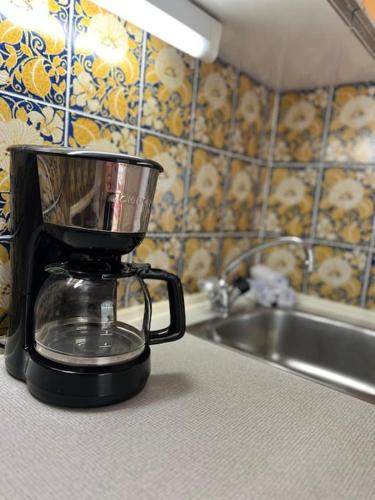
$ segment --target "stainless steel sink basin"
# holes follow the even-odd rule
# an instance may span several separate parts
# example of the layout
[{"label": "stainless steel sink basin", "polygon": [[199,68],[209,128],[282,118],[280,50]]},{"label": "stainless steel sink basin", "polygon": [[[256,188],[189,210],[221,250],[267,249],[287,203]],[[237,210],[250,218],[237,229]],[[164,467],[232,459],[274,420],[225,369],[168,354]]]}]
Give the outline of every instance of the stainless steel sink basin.
[{"label": "stainless steel sink basin", "polygon": [[213,320],[189,328],[189,332],[195,335],[242,351],[276,366],[299,374],[329,386],[373,403],[375,403],[375,331],[304,312],[275,309],[257,309],[251,312],[241,313],[225,319]]}]

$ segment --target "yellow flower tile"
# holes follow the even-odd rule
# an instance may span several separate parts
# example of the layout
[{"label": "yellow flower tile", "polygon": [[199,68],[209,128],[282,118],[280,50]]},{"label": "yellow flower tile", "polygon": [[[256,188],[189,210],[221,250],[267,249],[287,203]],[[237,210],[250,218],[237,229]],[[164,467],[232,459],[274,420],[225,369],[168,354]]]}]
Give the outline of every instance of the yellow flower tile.
[{"label": "yellow flower tile", "polygon": [[303,286],[305,263],[304,265],[305,257],[304,251],[299,247],[295,245],[282,245],[278,246],[272,247],[261,253],[261,263],[278,272],[287,278],[294,290],[301,291]]},{"label": "yellow flower tile", "polygon": [[147,48],[142,117],[142,126],[161,132],[183,138],[189,138],[191,120],[192,94],[195,60],[189,56],[168,45],[154,36],[148,35],[147,42]]},{"label": "yellow flower tile", "polygon": [[353,244],[362,244],[369,243],[371,237],[374,208],[373,194],[375,187],[375,173],[373,168],[369,167],[364,169],[330,168],[325,170],[320,203],[317,230],[317,237],[325,239],[342,241]]},{"label": "yellow flower tile", "polygon": [[188,153],[188,149],[186,145],[163,139],[150,135],[145,135],[142,137],[141,154],[146,158],[154,160],[162,165],[164,172],[159,175],[149,224],[148,231],[155,232],[167,232],[180,231],[181,229],[183,211],[185,170],[187,167]]},{"label": "yellow flower tile", "polygon": [[8,193],[0,193],[0,234],[4,234],[9,233],[10,205],[10,194]]},{"label": "yellow flower tile", "polygon": [[[8,331],[9,325],[9,319],[8,315],[7,315],[3,317],[3,318],[0,322],[0,337],[6,337]],[[0,353],[4,352],[3,351],[3,348],[0,348]]]},{"label": "yellow flower tile", "polygon": [[[9,253],[9,245],[1,244],[0,247],[0,330],[3,330],[7,328],[8,321],[5,317],[8,311],[10,303],[11,293],[11,271]],[[0,335],[4,335],[4,331],[0,331]]]},{"label": "yellow flower tile", "polygon": [[258,181],[258,166],[238,160],[232,160],[230,165],[228,190],[226,198],[225,215],[225,229],[229,231],[248,231],[254,228],[255,219],[254,214],[257,193]]},{"label": "yellow flower tile", "polygon": [[14,97],[0,95],[0,192],[9,192],[10,188],[9,171],[9,155],[6,151],[7,147],[17,144],[48,145],[63,145],[63,136],[65,112],[61,110],[56,110],[49,106],[27,101]]},{"label": "yellow flower tile", "polygon": [[221,208],[223,200],[223,189],[225,172],[227,161],[225,156],[212,153],[202,149],[198,148],[193,151],[193,156],[191,178],[189,193],[187,220],[187,231],[214,231],[223,229],[223,225],[221,219]]},{"label": "yellow flower tile", "polygon": [[272,169],[270,194],[268,200],[268,206],[265,224],[266,224],[266,232],[271,233],[298,236],[308,236],[310,233],[316,181],[317,179],[317,171],[315,167],[292,168],[276,167]]},{"label": "yellow flower tile", "polygon": [[141,47],[143,34],[141,30],[131,24],[122,20],[113,14],[101,8],[89,0],[77,0],[75,3],[72,66],[72,76],[70,105],[73,109],[135,125],[137,121],[139,96]]},{"label": "yellow flower tile", "polygon": [[251,157],[257,157],[259,154],[259,149],[263,124],[266,117],[266,109],[268,98],[268,92],[264,86],[256,83],[246,74],[241,74],[239,78],[238,100],[235,112],[235,119],[231,141],[232,145],[232,150],[237,153],[244,154]]},{"label": "yellow flower tile", "polygon": [[[223,239],[221,255],[221,271],[224,271],[225,267],[229,264],[242,253],[247,250],[256,245],[257,241],[255,239],[239,237],[234,238],[229,237]],[[250,268],[253,263],[252,260],[243,261],[243,262],[229,274],[228,278],[230,282],[235,278],[240,276],[243,277],[248,277]]]},{"label": "yellow flower tile", "polygon": [[[151,267],[165,270],[174,274],[177,274],[179,261],[181,254],[181,240],[175,237],[167,239],[146,238],[135,251],[134,262],[149,263]],[[167,291],[165,282],[161,282],[157,280],[147,280],[146,284],[150,292],[151,297],[153,301],[157,301],[167,298]],[[139,292],[137,296],[133,298],[139,300]]]},{"label": "yellow flower tile", "polygon": [[325,113],[327,102],[327,92],[324,88],[306,92],[288,92],[281,95],[280,103],[274,159],[278,161],[288,161],[309,162],[319,160],[322,146],[322,140],[324,125]]},{"label": "yellow flower tile", "polygon": [[366,162],[375,161],[375,84],[361,84],[359,85],[346,85],[337,88],[334,95],[332,115],[330,124],[326,156],[326,159],[330,161],[347,161]]},{"label": "yellow flower tile", "polygon": [[48,102],[61,105],[65,104],[67,61],[66,35],[68,19],[69,0],[61,0],[57,3],[45,0],[31,0],[23,2],[2,2],[0,9],[0,90],[10,91],[25,96],[42,99]]},{"label": "yellow flower tile", "polygon": [[215,238],[186,238],[183,255],[184,258],[182,279],[185,291],[188,293],[193,293],[199,290],[197,282],[201,279],[212,276],[217,276],[217,267],[219,251],[219,241]]},{"label": "yellow flower tile", "polygon": [[201,63],[199,69],[199,81],[198,92],[195,115],[194,136],[194,140],[201,143],[206,144],[219,148],[225,148],[229,143],[230,127],[232,104],[232,96],[236,83],[236,75],[234,69],[230,66],[219,61],[212,63]]},{"label": "yellow flower tile", "polygon": [[93,119],[80,116],[75,114],[71,114],[69,122],[69,147],[82,148],[113,153],[119,152],[134,155],[136,148],[136,132],[131,129]]},{"label": "yellow flower tile", "polygon": [[361,294],[364,268],[366,263],[366,252],[361,250],[345,250],[327,246],[316,246],[314,249],[315,261],[315,267],[309,278],[308,293],[332,300],[343,302],[347,304],[358,305]]},{"label": "yellow flower tile", "polygon": [[375,309],[375,269],[374,265],[372,265],[370,279],[369,287],[367,293],[366,303],[366,307],[373,310]]}]

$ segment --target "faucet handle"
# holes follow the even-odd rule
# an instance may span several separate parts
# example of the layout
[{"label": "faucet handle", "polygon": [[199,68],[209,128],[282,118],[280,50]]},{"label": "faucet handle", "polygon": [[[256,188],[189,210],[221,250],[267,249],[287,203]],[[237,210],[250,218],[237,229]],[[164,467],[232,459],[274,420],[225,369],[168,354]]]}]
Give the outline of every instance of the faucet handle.
[{"label": "faucet handle", "polygon": [[202,292],[206,293],[211,303],[213,309],[222,313],[226,315],[228,311],[229,305],[229,286],[227,282],[222,278],[211,277],[204,279],[198,281],[198,287]]},{"label": "faucet handle", "polygon": [[219,283],[219,279],[215,277],[211,277],[207,278],[198,280],[198,286],[200,290],[201,291],[205,293],[210,297],[208,298],[215,298],[217,295],[220,287]]},{"label": "faucet handle", "polygon": [[307,243],[305,243],[304,247],[306,254],[305,265],[308,271],[311,272],[313,271],[314,267],[315,258],[314,255],[311,245]]}]

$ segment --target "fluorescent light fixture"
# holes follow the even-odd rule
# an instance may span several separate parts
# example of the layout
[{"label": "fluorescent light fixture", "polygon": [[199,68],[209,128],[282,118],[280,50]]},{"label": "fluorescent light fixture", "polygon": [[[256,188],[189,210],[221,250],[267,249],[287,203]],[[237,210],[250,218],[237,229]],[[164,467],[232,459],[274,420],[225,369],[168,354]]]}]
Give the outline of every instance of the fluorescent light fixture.
[{"label": "fluorescent light fixture", "polygon": [[189,54],[206,62],[211,62],[215,60],[218,54],[222,28],[221,23],[188,0],[94,0],[96,4],[122,18],[131,22],[140,28],[152,34],[171,45]]}]

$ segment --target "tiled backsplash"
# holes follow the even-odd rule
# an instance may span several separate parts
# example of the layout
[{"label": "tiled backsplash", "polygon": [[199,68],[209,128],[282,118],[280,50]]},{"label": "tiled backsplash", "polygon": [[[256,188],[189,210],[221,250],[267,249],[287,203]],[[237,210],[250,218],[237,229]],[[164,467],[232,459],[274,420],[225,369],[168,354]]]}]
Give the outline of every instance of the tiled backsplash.
[{"label": "tiled backsplash", "polygon": [[[180,273],[187,292],[196,292],[198,278],[218,273],[222,264],[261,239],[290,234],[303,236],[314,246],[317,266],[310,276],[303,270],[301,250],[293,246],[269,250],[263,257],[268,264],[285,272],[297,289],[354,304],[375,306],[375,276],[371,264],[374,245],[373,204],[375,181],[375,83],[277,94],[221,60],[211,64],[201,63],[121,20],[87,0],[45,2],[7,2],[0,17],[0,229],[6,232],[9,215],[9,167],[5,147],[17,143],[50,144],[138,154],[159,161],[166,171],[159,179],[147,240],[136,250],[135,258]],[[0,254],[0,315],[7,310],[9,292],[8,247],[2,246]]]},{"label": "tiled backsplash", "polygon": [[[149,237],[137,250],[135,258],[178,273],[183,277],[186,291],[197,291],[196,278],[217,273],[225,235],[225,252],[235,252],[239,241],[257,235],[252,209],[259,209],[258,187],[262,153],[267,151],[266,123],[271,94],[266,88],[222,61],[211,64],[202,64],[86,0],[62,0],[51,2],[41,0],[37,2],[7,2],[0,15],[0,223],[2,231],[8,231],[9,207],[9,165],[5,150],[7,146],[18,143],[49,144],[137,154],[160,161],[166,171],[159,178],[149,229]],[[9,295],[9,279],[8,248],[3,247],[0,271],[1,294],[0,315],[7,310]]]},{"label": "tiled backsplash", "polygon": [[372,263],[375,252],[374,198],[375,192],[375,82],[371,83],[280,93],[276,99],[270,157],[263,185],[264,199],[261,235],[266,238],[282,235],[297,235],[306,239],[312,246],[316,261],[314,271],[309,274],[303,271],[302,260],[297,261],[291,249],[277,248],[269,253],[274,256],[272,266],[284,271],[301,291],[350,304],[375,307],[375,288],[372,283],[375,272]]}]

